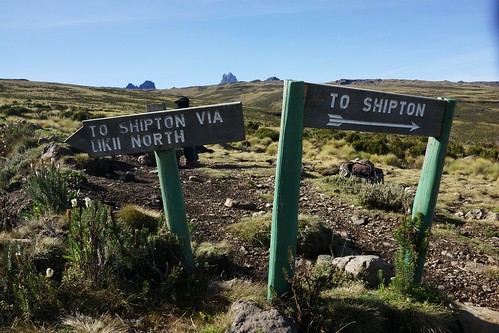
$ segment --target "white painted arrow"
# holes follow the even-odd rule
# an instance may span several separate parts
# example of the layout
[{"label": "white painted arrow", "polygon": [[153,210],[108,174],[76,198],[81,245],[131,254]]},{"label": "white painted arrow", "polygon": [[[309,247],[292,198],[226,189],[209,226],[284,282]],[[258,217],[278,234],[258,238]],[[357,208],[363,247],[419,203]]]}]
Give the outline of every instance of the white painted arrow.
[{"label": "white painted arrow", "polygon": [[330,118],[329,119],[328,126],[333,126],[337,127],[343,124],[352,124],[370,126],[388,127],[401,128],[407,128],[413,131],[420,128],[420,126],[411,121],[412,125],[404,124],[391,123],[373,122],[367,121],[353,120],[343,119],[343,117],[339,115],[332,114],[328,114]]}]

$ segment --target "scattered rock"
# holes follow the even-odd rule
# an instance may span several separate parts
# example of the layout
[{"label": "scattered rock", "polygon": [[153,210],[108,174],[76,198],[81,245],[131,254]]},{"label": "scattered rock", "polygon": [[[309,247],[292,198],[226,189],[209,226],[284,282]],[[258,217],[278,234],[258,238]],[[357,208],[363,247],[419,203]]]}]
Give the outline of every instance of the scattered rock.
[{"label": "scattered rock", "polygon": [[40,145],[53,142],[59,142],[60,140],[61,139],[57,136],[47,136],[39,139],[38,140],[37,144]]},{"label": "scattered rock", "polygon": [[483,214],[484,213],[482,209],[473,209],[466,213],[465,218],[470,220],[471,219],[478,220],[482,218]]},{"label": "scattered rock", "polygon": [[234,319],[227,333],[269,332],[276,333],[291,333],[300,331],[299,327],[289,318],[286,317],[279,313],[276,309],[262,310],[253,302],[241,301],[237,301],[230,306],[229,315]]},{"label": "scattered rock", "polygon": [[491,221],[499,221],[499,213],[494,212],[490,211],[485,215],[484,220]]},{"label": "scattered rock", "polygon": [[135,181],[135,175],[134,173],[130,171],[126,171],[121,177],[120,175],[120,180],[126,182],[130,182]]},{"label": "scattered rock", "polygon": [[138,157],[138,161],[141,165],[150,166],[156,166],[156,162],[155,158],[153,154],[145,154]]},{"label": "scattered rock", "polygon": [[195,175],[189,176],[189,181],[204,182],[202,181],[204,180],[199,177]]},{"label": "scattered rock", "polygon": [[457,318],[462,328],[462,331],[468,333],[495,333],[499,332],[499,313],[486,308],[476,307],[470,304],[466,303],[462,304],[458,302],[459,309],[461,310],[458,315]]},{"label": "scattered rock", "polygon": [[61,157],[62,156],[70,156],[74,154],[68,149],[56,143],[51,143],[45,147],[42,154],[40,158],[45,161],[55,160]]},{"label": "scattered rock", "polygon": [[251,202],[242,202],[236,201],[228,197],[223,205],[229,208],[236,208],[250,210],[257,210],[257,207],[255,203]]},{"label": "scattered rock", "polygon": [[364,225],[368,223],[368,218],[363,216],[355,215],[353,215],[350,219],[353,224],[356,225]]},{"label": "scattered rock", "polygon": [[384,283],[388,284],[394,275],[394,267],[383,259],[375,255],[360,255],[356,256],[352,256],[333,258],[333,264],[340,269],[350,274],[355,278],[363,280],[369,287],[374,288],[379,285],[379,280],[378,273],[380,269],[383,273]]}]

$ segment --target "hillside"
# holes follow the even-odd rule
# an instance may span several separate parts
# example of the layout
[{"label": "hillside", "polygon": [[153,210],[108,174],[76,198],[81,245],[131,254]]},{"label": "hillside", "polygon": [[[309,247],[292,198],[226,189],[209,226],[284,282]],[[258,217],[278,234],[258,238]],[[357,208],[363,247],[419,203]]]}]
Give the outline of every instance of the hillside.
[{"label": "hillside", "polygon": [[[298,263],[291,297],[282,297],[269,304],[266,299],[271,224],[282,96],[282,82],[257,82],[143,91],[0,79],[0,261],[5,269],[0,270],[0,330],[61,332],[90,330],[105,327],[117,332],[226,332],[242,317],[231,312],[232,305],[252,301],[264,310],[277,309],[306,332],[458,332],[497,330],[499,305],[499,170],[497,160],[499,87],[487,84],[385,80],[359,80],[334,82],[354,87],[433,97],[442,96],[458,98],[458,109],[450,147],[465,146],[447,157],[431,232],[422,285],[401,287],[400,272],[391,280],[399,257],[401,229],[409,237],[418,230],[405,227],[418,180],[427,139],[341,131],[312,130],[304,132],[299,207]],[[242,100],[247,134],[244,141],[207,146],[213,150],[200,154],[199,167],[187,168],[184,157],[179,158],[179,172],[195,265],[191,273],[181,261],[178,240],[168,232],[155,160],[150,154],[93,158],[75,151],[63,142],[85,119],[144,112],[146,104],[163,101],[171,108],[180,95],[190,96],[193,107]],[[358,157],[370,159],[384,171],[384,184],[370,184],[337,175],[339,163]],[[387,264],[382,271],[374,270],[374,282],[367,283],[362,276],[353,277],[332,264],[333,258],[342,260],[351,256],[375,256]],[[375,143],[385,150],[370,152],[368,143]]]},{"label": "hillside", "polygon": [[[40,106],[49,118],[56,118],[59,112],[70,109],[74,112],[88,112],[94,117],[119,115],[143,112],[145,105],[156,102],[165,101],[169,107],[174,107],[173,101],[184,95],[190,97],[192,106],[206,105],[237,101],[243,102],[246,121],[254,121],[278,127],[282,100],[282,82],[242,82],[222,85],[200,86],[149,91],[134,91],[118,88],[88,87],[65,84],[36,82],[21,80],[0,80],[0,104],[11,104],[14,100],[21,104],[29,103]],[[464,83],[397,80],[339,80],[330,84],[348,84],[352,87],[429,97],[442,97],[457,99],[457,107],[451,137],[458,140],[471,143],[499,143],[499,87],[493,84],[481,83]],[[66,123],[60,126],[67,132],[75,130],[79,123]]]}]

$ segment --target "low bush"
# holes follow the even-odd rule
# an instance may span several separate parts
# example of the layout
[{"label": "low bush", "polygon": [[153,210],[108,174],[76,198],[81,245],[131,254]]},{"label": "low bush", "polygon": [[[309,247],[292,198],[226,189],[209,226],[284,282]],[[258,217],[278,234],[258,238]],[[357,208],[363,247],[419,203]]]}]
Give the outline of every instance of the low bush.
[{"label": "low bush", "polygon": [[403,213],[409,211],[412,207],[413,197],[413,193],[404,189],[403,187],[390,184],[382,184],[377,183],[373,184],[363,184],[359,192],[357,197],[359,204],[371,209],[379,209],[387,211],[399,212]]},{"label": "low bush", "polygon": [[486,159],[479,157],[472,158],[472,157],[461,159],[457,159],[447,158],[446,163],[444,167],[444,172],[451,174],[468,175],[483,177],[485,179],[493,181],[497,181],[499,178],[499,163]]},{"label": "low bush", "polygon": [[273,141],[275,142],[279,140],[279,131],[270,128],[264,127],[258,127],[253,134],[254,136],[259,138],[261,139],[265,138],[269,138]]},{"label": "low bush", "polygon": [[57,213],[62,213],[71,206],[71,200],[75,199],[79,196],[77,192],[69,188],[68,183],[66,179],[61,171],[60,167],[51,163],[49,164],[43,164],[38,168],[32,165],[25,187],[26,191],[32,202],[33,212],[36,215],[40,215],[46,212]]},{"label": "low bush", "polygon": [[144,228],[146,228],[149,232],[154,233],[159,229],[160,225],[160,215],[158,212],[154,212],[135,205],[126,205],[119,210],[116,214],[116,220],[121,228],[130,232]]},{"label": "low bush", "polygon": [[[298,218],[297,243],[297,254],[302,255],[306,258],[314,258],[321,254],[330,254],[331,250],[332,236],[332,230],[326,226],[322,220],[314,216],[300,215]],[[262,215],[256,217],[243,219],[241,222],[227,226],[228,231],[236,235],[247,243],[252,245],[266,248],[270,247],[271,229],[272,215]]]}]

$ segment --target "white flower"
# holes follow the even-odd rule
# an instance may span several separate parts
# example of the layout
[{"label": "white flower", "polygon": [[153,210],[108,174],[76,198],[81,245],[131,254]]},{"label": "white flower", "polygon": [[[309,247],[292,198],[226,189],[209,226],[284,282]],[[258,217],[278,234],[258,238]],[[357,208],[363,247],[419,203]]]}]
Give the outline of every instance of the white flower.
[{"label": "white flower", "polygon": [[85,200],[85,205],[88,209],[89,208],[92,202],[92,201],[89,197],[85,197],[84,202]]},{"label": "white flower", "polygon": [[78,200],[75,198],[71,200],[71,204],[73,208],[79,207],[78,206]]},{"label": "white flower", "polygon": [[45,279],[46,277],[47,279],[52,277],[54,273],[53,269],[51,268],[47,268],[46,271]]}]

